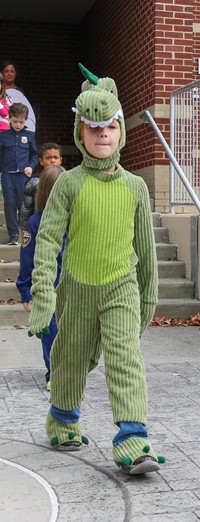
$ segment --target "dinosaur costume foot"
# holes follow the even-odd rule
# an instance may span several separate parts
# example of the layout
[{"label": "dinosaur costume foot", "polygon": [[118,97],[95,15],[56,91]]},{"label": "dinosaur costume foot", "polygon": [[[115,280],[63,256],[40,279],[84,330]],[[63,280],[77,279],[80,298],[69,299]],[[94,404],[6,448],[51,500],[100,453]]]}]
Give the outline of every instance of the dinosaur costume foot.
[{"label": "dinosaur costume foot", "polygon": [[46,423],[46,432],[51,444],[53,448],[66,451],[76,451],[81,449],[83,444],[89,445],[87,437],[81,435],[80,426],[79,422],[67,424],[63,424],[59,422],[48,412]]},{"label": "dinosaur costume foot", "polygon": [[157,457],[152,448],[150,441],[143,438],[130,438],[119,444],[113,447],[113,458],[115,463],[121,470],[124,474],[128,474],[132,475],[143,474],[160,470],[159,462],[165,462],[165,457]]},{"label": "dinosaur costume foot", "polygon": [[132,459],[127,458],[123,459],[121,470],[124,474],[132,475],[145,474],[150,472],[157,471],[161,468],[160,467],[157,461],[156,461],[151,457],[142,457],[137,459],[133,464],[131,460]]}]

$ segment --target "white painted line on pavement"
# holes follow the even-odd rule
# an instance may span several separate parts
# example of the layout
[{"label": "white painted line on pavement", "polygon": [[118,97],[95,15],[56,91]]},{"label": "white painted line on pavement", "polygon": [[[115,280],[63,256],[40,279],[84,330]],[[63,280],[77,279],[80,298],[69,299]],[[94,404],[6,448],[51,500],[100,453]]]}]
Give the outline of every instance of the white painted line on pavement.
[{"label": "white painted line on pavement", "polygon": [[32,471],[16,463],[0,458],[0,462],[4,463],[28,474],[39,482],[44,488],[48,494],[51,502],[52,509],[51,516],[49,520],[49,522],[56,522],[58,514],[58,505],[57,498],[52,488],[48,482],[43,478],[39,475]]}]

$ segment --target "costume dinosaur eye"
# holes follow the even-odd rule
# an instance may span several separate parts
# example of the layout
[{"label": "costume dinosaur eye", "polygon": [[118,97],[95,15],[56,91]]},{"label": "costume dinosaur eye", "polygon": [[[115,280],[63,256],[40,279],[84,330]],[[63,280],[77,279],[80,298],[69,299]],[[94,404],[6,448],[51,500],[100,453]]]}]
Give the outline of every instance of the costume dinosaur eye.
[{"label": "costume dinosaur eye", "polygon": [[86,112],[89,113],[89,108],[88,109],[87,107]]},{"label": "costume dinosaur eye", "polygon": [[96,108],[94,109],[97,114],[98,110],[98,109]]}]

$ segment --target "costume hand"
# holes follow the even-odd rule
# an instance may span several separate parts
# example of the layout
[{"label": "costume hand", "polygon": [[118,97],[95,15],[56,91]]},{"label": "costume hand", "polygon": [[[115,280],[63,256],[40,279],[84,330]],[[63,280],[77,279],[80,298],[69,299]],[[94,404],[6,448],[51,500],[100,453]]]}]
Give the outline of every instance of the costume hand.
[{"label": "costume hand", "polygon": [[[38,337],[40,339],[42,339],[44,334],[49,334],[50,328],[49,330],[49,326],[47,326],[43,328],[42,332],[38,332],[35,334],[37,338]],[[34,335],[29,329],[28,334],[28,336],[31,337]]]},{"label": "costume hand", "polygon": [[29,314],[28,321],[30,336],[35,334],[37,337],[42,338],[42,334],[49,333],[49,327],[51,320],[53,314],[55,310],[56,300],[56,295],[55,291],[49,292],[42,291],[37,294],[33,294],[33,303],[31,309],[31,313]]},{"label": "costume hand", "polygon": [[26,312],[30,313],[31,309],[29,306],[29,304],[32,304],[32,301],[28,301],[30,302],[24,302],[22,303],[23,307]]},{"label": "costume hand", "polygon": [[153,318],[154,313],[155,311],[156,305],[152,303],[146,303],[142,301],[141,300],[140,307],[141,322],[140,329],[140,338],[141,336],[147,327],[150,323]]},{"label": "costume hand", "polygon": [[24,169],[24,173],[27,177],[31,177],[32,173],[32,168],[31,167],[27,167]]}]

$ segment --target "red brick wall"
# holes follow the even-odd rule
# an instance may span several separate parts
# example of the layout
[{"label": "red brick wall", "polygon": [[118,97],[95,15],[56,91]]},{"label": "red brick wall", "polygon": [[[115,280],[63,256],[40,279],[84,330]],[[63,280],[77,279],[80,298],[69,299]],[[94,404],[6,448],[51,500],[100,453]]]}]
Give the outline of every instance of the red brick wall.
[{"label": "red brick wall", "polygon": [[[154,0],[139,0],[135,1],[131,0],[102,0],[96,3],[82,24],[82,38],[83,44],[81,48],[81,59],[89,69],[90,68],[99,75],[105,75],[114,77],[119,88],[119,93],[127,118],[135,112],[143,108],[143,97],[147,105],[153,102],[154,92],[153,86],[154,82]],[[144,30],[146,37],[144,40]]]},{"label": "red brick wall", "polygon": [[[97,2],[86,18],[83,25],[83,34],[82,59],[86,66],[90,67],[98,74],[110,75],[114,77],[119,88],[119,94],[126,118],[132,116],[154,104],[169,104],[171,91],[194,80],[198,64],[194,64],[193,23],[193,3],[196,3],[196,17],[200,16],[200,0],[139,0],[135,1],[129,0],[102,0]],[[131,171],[156,164],[167,164],[168,160],[154,132],[147,123],[130,130],[127,134],[127,143],[122,155],[123,165]],[[157,119],[157,123],[169,143],[169,121]]]},{"label": "red brick wall", "polygon": [[[200,33],[196,33],[194,34],[193,47],[193,51],[194,71],[194,80],[196,79],[200,79],[200,77],[198,73],[198,63],[197,59],[200,58]],[[194,23],[200,24],[200,0],[194,0],[193,3],[193,17]]]},{"label": "red brick wall", "polygon": [[[145,1],[141,0],[136,1],[128,0],[123,1],[119,0],[112,1],[108,0],[97,2],[86,18],[83,25],[83,34],[82,59],[86,66],[98,74],[112,76],[118,85],[119,97],[123,106],[126,119],[146,107],[153,104],[155,95],[154,88],[154,64],[155,60],[154,53],[155,46],[154,37],[155,29],[154,18],[155,14],[154,5],[154,0]],[[154,153],[153,146],[155,138],[150,128],[143,125],[132,131],[127,132],[127,143],[122,155],[122,163],[127,169],[133,170],[140,165],[145,150],[146,161],[150,161],[150,150],[153,158]]]}]

